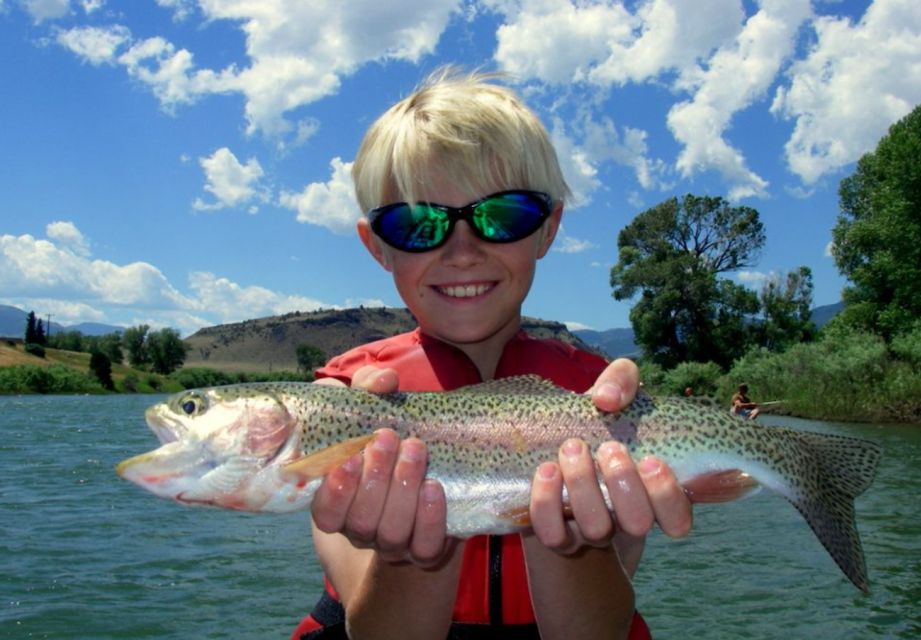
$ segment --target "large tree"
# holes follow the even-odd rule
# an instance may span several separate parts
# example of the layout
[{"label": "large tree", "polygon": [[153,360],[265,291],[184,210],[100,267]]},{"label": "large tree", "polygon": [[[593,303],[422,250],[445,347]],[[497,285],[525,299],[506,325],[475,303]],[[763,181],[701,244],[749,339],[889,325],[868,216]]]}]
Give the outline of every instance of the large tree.
[{"label": "large tree", "polygon": [[816,329],[811,316],[813,284],[811,269],[802,265],[797,271],[769,277],[762,288],[760,299],[763,315],[760,343],[771,351],[782,351],[794,344],[813,340],[816,334]]},{"label": "large tree", "polygon": [[759,308],[757,294],[717,275],[755,265],[766,238],[756,209],[732,205],[719,197],[700,197],[688,194],[683,199],[672,198],[638,215],[618,236],[619,260],[610,273],[614,299],[623,300],[640,296],[630,315],[637,342],[653,360],[667,367],[686,361],[713,361],[726,366],[743,353],[754,340],[747,323]]},{"label": "large tree", "polygon": [[841,212],[833,232],[833,255],[840,271],[852,283],[842,292],[846,308],[836,321],[876,333],[887,339],[908,330],[921,313],[921,105],[903,119],[892,126],[873,151],[860,158],[855,173],[840,182],[839,193]]}]

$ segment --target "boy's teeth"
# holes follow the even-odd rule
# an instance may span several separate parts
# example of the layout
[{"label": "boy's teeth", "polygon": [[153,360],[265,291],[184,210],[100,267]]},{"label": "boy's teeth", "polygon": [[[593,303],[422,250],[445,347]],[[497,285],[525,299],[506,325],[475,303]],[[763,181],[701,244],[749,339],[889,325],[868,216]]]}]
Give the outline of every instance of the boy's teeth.
[{"label": "boy's teeth", "polygon": [[477,285],[464,285],[440,287],[439,290],[444,294],[450,297],[462,298],[482,295],[491,287],[488,285],[481,284]]}]

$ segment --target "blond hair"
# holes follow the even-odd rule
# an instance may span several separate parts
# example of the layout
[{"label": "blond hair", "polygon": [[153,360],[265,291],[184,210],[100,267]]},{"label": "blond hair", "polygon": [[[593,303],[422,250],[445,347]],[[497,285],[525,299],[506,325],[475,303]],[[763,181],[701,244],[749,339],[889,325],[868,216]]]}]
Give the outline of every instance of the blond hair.
[{"label": "blond hair", "polygon": [[484,195],[492,191],[526,189],[545,192],[560,203],[570,194],[546,130],[532,110],[526,107],[514,92],[493,82],[503,75],[495,73],[461,73],[456,67],[444,67],[434,73],[412,94],[389,109],[372,124],[363,139],[352,168],[352,175],[359,204],[364,211],[397,201],[416,202],[418,193],[439,176],[446,176],[464,190]]}]

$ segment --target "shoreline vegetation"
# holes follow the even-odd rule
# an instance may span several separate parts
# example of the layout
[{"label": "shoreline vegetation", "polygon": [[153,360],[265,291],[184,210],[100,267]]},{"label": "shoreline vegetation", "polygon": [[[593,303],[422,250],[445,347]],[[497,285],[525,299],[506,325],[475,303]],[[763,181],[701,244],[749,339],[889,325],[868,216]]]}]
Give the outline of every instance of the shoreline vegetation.
[{"label": "shoreline vegetation", "polygon": [[[668,371],[652,363],[640,363],[642,381],[650,394],[681,395],[688,386],[699,396],[710,396],[729,407],[729,399],[740,382],[748,383],[754,401],[777,403],[765,408],[770,412],[810,419],[852,422],[921,424],[921,331],[921,326],[889,346],[882,338],[867,333],[838,331],[828,332],[815,342],[798,344],[778,354],[761,349],[752,350],[736,361],[727,373],[714,363],[685,362]],[[0,348],[0,394],[110,394],[89,371],[90,354],[48,349],[44,359],[26,353],[21,344],[1,343]],[[294,371],[256,372],[228,372],[202,367],[186,367],[168,375],[156,374],[113,363],[114,393],[170,393],[197,387],[272,380],[309,380],[313,378]]]}]

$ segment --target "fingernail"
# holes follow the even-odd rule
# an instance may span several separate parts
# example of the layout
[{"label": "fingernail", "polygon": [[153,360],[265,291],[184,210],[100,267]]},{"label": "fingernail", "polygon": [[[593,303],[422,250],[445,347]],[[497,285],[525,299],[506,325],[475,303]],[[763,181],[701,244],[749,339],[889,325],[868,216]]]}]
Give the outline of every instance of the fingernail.
[{"label": "fingernail", "polygon": [[377,431],[372,442],[372,447],[378,451],[387,453],[395,451],[398,445],[398,439],[394,437],[392,433],[385,431]]},{"label": "fingernail", "polygon": [[638,469],[641,474],[645,476],[651,476],[657,474],[661,469],[661,463],[657,460],[653,458],[644,458],[638,465]]},{"label": "fingernail", "polygon": [[564,442],[562,449],[564,455],[571,456],[576,456],[582,453],[583,447],[582,440],[573,438]]},{"label": "fingernail", "polygon": [[406,441],[401,445],[400,459],[407,462],[420,462],[424,457],[424,448],[420,442],[414,441]]},{"label": "fingernail", "polygon": [[557,467],[552,463],[543,463],[538,468],[538,474],[540,478],[544,479],[549,480],[553,479],[556,475],[556,471]]},{"label": "fingernail", "polygon": [[607,441],[600,446],[598,450],[598,458],[603,461],[607,461],[616,456],[622,455],[627,452],[627,448],[623,443],[616,441]]}]

